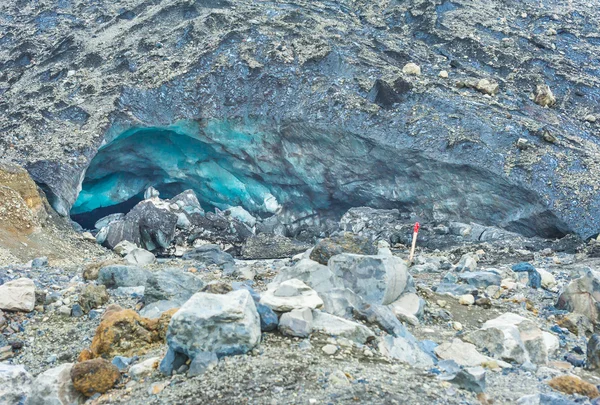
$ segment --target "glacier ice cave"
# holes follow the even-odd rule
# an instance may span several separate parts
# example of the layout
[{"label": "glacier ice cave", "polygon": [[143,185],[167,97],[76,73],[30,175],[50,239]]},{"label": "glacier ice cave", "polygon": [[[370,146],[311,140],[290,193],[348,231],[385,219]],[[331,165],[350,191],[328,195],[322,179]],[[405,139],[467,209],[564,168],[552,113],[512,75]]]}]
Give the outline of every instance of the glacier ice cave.
[{"label": "glacier ice cave", "polygon": [[565,230],[560,220],[550,213],[537,195],[511,183],[503,177],[466,165],[433,159],[408,150],[384,148],[365,138],[333,130],[325,131],[298,123],[266,129],[257,124],[214,120],[201,122],[185,121],[162,127],[134,127],[120,131],[113,128],[87,169],[80,194],[71,211],[72,218],[87,228],[102,216],[115,212],[126,212],[141,199],[145,189],[152,185],[161,192],[161,197],[168,198],[186,189],[194,189],[204,209],[242,206],[255,216],[265,217],[284,212],[293,220],[300,221],[307,218],[338,217],[351,207],[397,208],[401,211],[415,212],[422,217],[437,220],[469,220],[485,224],[495,224],[526,235],[561,236]]}]

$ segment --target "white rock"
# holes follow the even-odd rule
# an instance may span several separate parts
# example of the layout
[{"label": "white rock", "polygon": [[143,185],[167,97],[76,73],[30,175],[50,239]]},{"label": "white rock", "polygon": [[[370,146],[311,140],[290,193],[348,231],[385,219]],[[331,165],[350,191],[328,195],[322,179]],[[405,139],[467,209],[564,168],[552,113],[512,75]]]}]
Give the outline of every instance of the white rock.
[{"label": "white rock", "polygon": [[419,368],[429,368],[433,366],[433,359],[419,347],[418,343],[415,338],[411,335],[407,338],[400,336],[396,337],[387,335],[378,342],[378,348],[382,355]]},{"label": "white rock", "polygon": [[557,282],[553,274],[545,270],[540,268],[536,268],[541,277],[541,284],[543,288],[548,290],[552,290],[557,287]]},{"label": "white rock", "polygon": [[145,377],[150,376],[156,370],[161,359],[158,357],[153,357],[136,364],[130,367],[128,373],[132,378],[136,380]]},{"label": "white rock", "polygon": [[236,206],[234,207],[230,207],[225,211],[230,213],[229,215],[237,220],[246,224],[251,228],[256,225],[256,218],[250,214],[247,210],[240,206]]},{"label": "white rock", "polygon": [[442,360],[453,360],[461,366],[468,367],[480,366],[481,364],[490,360],[489,357],[485,356],[478,352],[474,344],[464,342],[458,338],[454,338],[451,342],[446,342],[441,344],[434,349],[435,354]]},{"label": "white rock", "polygon": [[505,313],[499,317],[488,321],[483,324],[482,328],[467,335],[466,339],[482,349],[486,348],[492,356],[507,361],[522,364],[528,361],[535,364],[544,364],[548,363],[548,357],[557,347],[557,340],[550,334],[545,334],[531,321],[519,315],[512,313]]},{"label": "white rock", "polygon": [[466,295],[461,295],[459,298],[459,303],[462,305],[468,305],[466,306],[473,305],[475,301],[475,300],[474,296],[470,294],[464,294]]},{"label": "white rock", "polygon": [[344,373],[340,370],[334,370],[336,371],[332,372],[328,379],[330,384],[336,386],[348,386],[351,384],[350,382]]},{"label": "white rock", "polygon": [[160,194],[154,187],[150,187],[145,191],[144,195],[144,199],[146,200],[154,198],[158,198]]},{"label": "white rock", "polygon": [[362,345],[375,336],[373,332],[364,325],[354,322],[332,315],[323,312],[318,310],[313,310],[313,333],[319,333],[336,337],[345,338]]},{"label": "white rock", "polygon": [[0,309],[8,311],[20,311],[31,312],[35,306],[35,286],[33,280],[26,278],[21,278],[16,280],[10,281],[0,286]]},{"label": "white rock", "polygon": [[28,405],[69,405],[84,402],[86,398],[74,388],[70,374],[73,364],[71,363],[66,363],[46,371],[36,377],[32,385],[31,395],[29,399]]},{"label": "white rock", "polygon": [[449,77],[449,75],[447,71],[446,70],[442,70],[441,72],[440,70],[439,76],[440,78],[444,78],[444,79]]},{"label": "white rock", "polygon": [[[261,295],[260,302],[274,310],[280,312],[288,312],[295,309],[299,309],[308,308],[313,309],[323,307],[323,301],[313,289],[300,280],[296,279],[292,279],[283,282],[278,285],[271,284],[266,292]],[[293,290],[297,291],[296,295],[289,295]]]},{"label": "white rock", "polygon": [[337,346],[336,346],[332,344],[326,344],[322,349],[323,352],[328,355],[334,355],[337,351],[338,350]]},{"label": "white rock", "polygon": [[408,322],[412,325],[416,325],[419,324],[418,316],[423,312],[424,302],[416,293],[405,293],[400,298],[389,305],[392,311],[400,321]]},{"label": "white rock", "polygon": [[123,257],[127,256],[131,251],[137,248],[139,248],[135,244],[127,240],[123,240],[116,245],[113,250],[114,252]]},{"label": "white rock", "polygon": [[311,309],[307,308],[299,309],[284,313],[280,318],[278,328],[281,333],[288,336],[303,337],[308,337],[312,331],[313,316]]},{"label": "white rock", "polygon": [[12,365],[4,363],[0,363],[0,404],[12,405],[13,404],[22,404],[26,403],[26,398],[30,395],[31,389],[32,378],[22,365]]},{"label": "white rock", "polygon": [[410,75],[420,75],[421,73],[421,68],[417,64],[410,62],[412,63],[408,63],[402,68],[403,73]]},{"label": "white rock", "polygon": [[147,265],[152,264],[156,262],[156,257],[150,252],[144,249],[139,248],[135,248],[128,253],[125,257],[126,262],[133,265]]},{"label": "white rock", "polygon": [[192,359],[202,352],[213,352],[220,356],[247,353],[259,344],[261,336],[260,319],[251,295],[247,290],[242,289],[221,295],[206,293],[196,293],[174,314],[170,322],[167,337],[169,348],[176,352],[183,353]]}]

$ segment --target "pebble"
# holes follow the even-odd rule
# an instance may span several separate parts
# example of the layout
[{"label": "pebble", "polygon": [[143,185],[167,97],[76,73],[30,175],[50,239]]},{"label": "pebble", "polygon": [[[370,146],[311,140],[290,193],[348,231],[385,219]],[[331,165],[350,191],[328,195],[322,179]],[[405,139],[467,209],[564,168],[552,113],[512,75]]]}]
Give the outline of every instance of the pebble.
[{"label": "pebble", "polygon": [[323,352],[329,355],[334,355],[338,350],[338,348],[334,345],[330,344],[326,344],[322,349]]},{"label": "pebble", "polygon": [[475,303],[475,299],[473,295],[469,294],[466,294],[459,297],[459,303],[462,305],[472,305]]}]

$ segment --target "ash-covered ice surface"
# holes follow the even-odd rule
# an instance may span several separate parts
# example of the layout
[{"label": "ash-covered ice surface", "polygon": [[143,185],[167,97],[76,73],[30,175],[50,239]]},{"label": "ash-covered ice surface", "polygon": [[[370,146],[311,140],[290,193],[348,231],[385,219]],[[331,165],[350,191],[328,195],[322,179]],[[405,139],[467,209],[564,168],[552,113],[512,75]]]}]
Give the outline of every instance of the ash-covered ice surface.
[{"label": "ash-covered ice surface", "polygon": [[595,404],[599,396],[600,335],[595,333],[599,318],[600,212],[599,179],[600,11],[594,2],[479,0],[272,1],[184,0],[149,1],[7,0],[0,3],[0,404],[347,404],[464,404]]}]

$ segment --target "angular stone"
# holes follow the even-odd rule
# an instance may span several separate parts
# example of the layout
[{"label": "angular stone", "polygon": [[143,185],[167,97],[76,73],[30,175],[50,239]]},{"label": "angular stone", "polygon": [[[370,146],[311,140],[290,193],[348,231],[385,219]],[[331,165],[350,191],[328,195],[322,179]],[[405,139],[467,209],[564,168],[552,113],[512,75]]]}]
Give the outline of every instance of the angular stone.
[{"label": "angular stone", "polygon": [[351,318],[354,309],[361,308],[365,304],[363,299],[348,288],[335,288],[325,292],[319,292],[319,295],[322,299],[324,303],[322,310],[330,314],[345,318]]},{"label": "angular stone", "polygon": [[278,327],[279,319],[273,310],[269,307],[263,304],[259,303],[255,303],[258,313],[260,317],[261,331],[266,332],[275,331]]},{"label": "angular stone", "polygon": [[57,405],[70,405],[84,402],[85,398],[81,393],[76,390],[71,379],[71,371],[73,367],[73,363],[66,363],[48,370],[37,376],[32,385],[32,390],[29,399],[28,405],[46,405],[50,404]]},{"label": "angular stone", "polygon": [[241,255],[243,259],[249,260],[264,259],[270,259],[289,258],[310,248],[308,244],[293,240],[281,235],[262,233],[261,234],[248,238],[243,246]]},{"label": "angular stone", "polygon": [[197,247],[190,251],[186,252],[183,256],[183,260],[192,260],[203,263],[206,265],[216,265],[221,266],[234,263],[234,258],[228,253],[222,251],[219,246],[212,244],[208,244]]},{"label": "angular stone", "polygon": [[192,273],[176,268],[168,268],[157,272],[153,272],[148,275],[145,293],[145,301],[147,305],[157,301],[169,300],[175,302],[180,306],[184,304],[192,295],[202,290],[205,286],[204,281]]},{"label": "angular stone", "polygon": [[462,281],[466,282],[474,287],[479,288],[485,288],[491,285],[501,285],[501,277],[498,273],[483,271],[479,271],[475,272],[458,273],[458,279]]},{"label": "angular stone", "polygon": [[261,334],[259,317],[253,300],[248,290],[237,290],[224,295],[219,295],[204,293],[198,293],[191,297],[171,319],[167,335],[167,342],[170,348],[177,353],[181,353],[193,360],[198,353],[205,352],[215,352],[219,357],[228,355],[243,354],[254,348],[260,341]]},{"label": "angular stone", "polygon": [[152,357],[141,362],[133,365],[129,369],[128,374],[135,380],[137,380],[149,376],[157,369],[160,362],[160,357]]},{"label": "angular stone", "polygon": [[390,308],[394,314],[399,320],[415,325],[419,324],[418,318],[422,315],[425,305],[425,301],[416,294],[414,293],[404,293],[400,298],[389,305]]},{"label": "angular stone", "polygon": [[587,346],[587,367],[593,370],[600,368],[600,334],[593,334],[588,341]]},{"label": "angular stone", "polygon": [[112,388],[120,378],[120,373],[117,367],[112,364],[107,360],[98,358],[77,363],[71,368],[70,375],[75,389],[82,394],[89,397],[97,393],[104,393]]},{"label": "angular stone", "polygon": [[98,274],[98,283],[104,285],[108,288],[129,287],[145,286],[150,274],[147,270],[134,266],[115,265],[112,265],[101,268]]},{"label": "angular stone", "polygon": [[513,313],[505,313],[499,317],[488,321],[483,324],[482,328],[467,335],[466,339],[475,344],[480,350],[485,350],[494,357],[507,361],[522,364],[529,361],[535,364],[546,364],[550,353],[558,347],[558,339],[550,333],[541,331],[533,322]]},{"label": "angular stone", "polygon": [[596,323],[600,321],[600,314],[598,308],[598,303],[600,300],[600,273],[590,270],[583,276],[571,281],[561,294],[556,305],[557,308],[584,315],[593,322]]},{"label": "angular stone", "polygon": [[345,231],[344,233],[320,240],[313,249],[310,255],[310,259],[324,265],[328,264],[329,259],[333,256],[343,253],[350,253],[366,255],[373,255],[377,254],[377,249],[371,240]]},{"label": "angular stone", "polygon": [[89,313],[91,309],[99,308],[107,302],[109,298],[105,285],[96,285],[90,284],[85,286],[83,290],[79,296],[79,303],[84,313]]},{"label": "angular stone", "polygon": [[216,354],[212,352],[203,352],[196,355],[190,365],[188,372],[188,377],[192,377],[204,374],[207,371],[213,367],[218,363],[218,358]]},{"label": "angular stone", "polygon": [[0,362],[0,404],[25,404],[28,397],[29,397],[31,390],[32,378],[22,365],[12,365]]},{"label": "angular stone", "polygon": [[310,259],[303,259],[291,267],[283,267],[273,281],[274,284],[280,284],[285,281],[292,279],[298,279],[302,281],[319,293],[324,293],[336,288],[343,288],[343,283],[331,271],[328,267]]},{"label": "angular stone", "polygon": [[35,306],[35,286],[33,280],[26,278],[21,278],[19,279],[7,282],[0,286],[0,309],[7,311],[18,311],[31,312]]},{"label": "angular stone", "polygon": [[143,266],[152,264],[156,262],[156,257],[150,252],[144,249],[139,248],[135,248],[130,251],[125,257],[126,262],[132,265],[138,265]]},{"label": "angular stone", "polygon": [[350,289],[360,296],[368,303],[384,305],[390,304],[399,298],[412,282],[405,263],[400,259],[392,256],[365,256],[345,253],[334,256],[330,259],[329,266],[334,275],[341,279],[345,287]]},{"label": "angular stone", "polygon": [[[269,285],[268,290],[261,295],[260,303],[268,306],[274,310],[280,312],[288,312],[295,309],[309,308],[312,309],[323,307],[323,301],[315,291],[301,281],[296,279],[284,281],[278,285]],[[285,296],[285,294],[289,294],[291,290],[296,290],[298,294],[290,296]],[[280,293],[281,290],[285,290],[284,293]],[[278,293],[284,295],[279,297]]]},{"label": "angular stone", "polygon": [[320,333],[326,335],[345,338],[360,344],[364,344],[369,340],[375,337],[374,333],[364,325],[331,315],[318,310],[313,310],[313,321],[312,325],[313,329],[313,333]]},{"label": "angular stone", "polygon": [[451,342],[445,342],[441,344],[434,349],[435,354],[442,360],[454,360],[459,366],[470,367],[480,366],[484,363],[490,360],[489,357],[485,356],[478,352],[474,344],[464,342],[458,338],[454,338]]},{"label": "angular stone", "polygon": [[431,356],[426,353],[419,345],[414,336],[408,334],[408,336],[386,336],[381,339],[378,344],[379,350],[383,356],[391,358],[418,368],[429,368],[433,366],[434,362]]},{"label": "angular stone", "polygon": [[312,330],[313,315],[311,309],[307,308],[299,309],[284,313],[279,321],[279,325],[278,327],[281,333],[288,336],[302,337],[303,338],[307,337],[311,334]]}]

